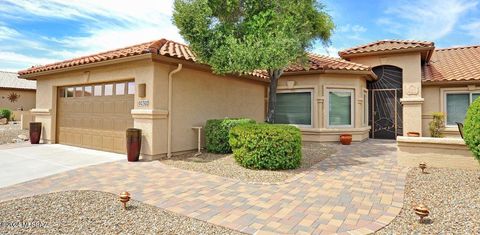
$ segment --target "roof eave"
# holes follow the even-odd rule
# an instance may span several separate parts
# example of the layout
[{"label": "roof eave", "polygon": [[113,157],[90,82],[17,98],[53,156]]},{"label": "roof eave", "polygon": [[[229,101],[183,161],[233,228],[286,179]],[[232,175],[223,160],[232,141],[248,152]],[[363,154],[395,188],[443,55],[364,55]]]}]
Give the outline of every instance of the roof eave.
[{"label": "roof eave", "polygon": [[17,77],[22,78],[29,80],[37,80],[37,77],[48,75],[56,74],[60,73],[73,71],[92,68],[103,66],[120,63],[129,62],[146,59],[151,59],[153,54],[149,53],[138,55],[137,55],[108,60],[97,62],[80,65],[76,65],[74,66],[44,71],[20,75]]},{"label": "roof eave", "polygon": [[480,84],[480,80],[448,80],[436,81],[426,80],[422,80],[422,85],[428,86],[445,85],[458,85],[475,84]]},{"label": "roof eave", "polygon": [[378,78],[374,72],[370,70],[342,70],[326,69],[322,69],[320,70],[309,70],[290,72],[285,72],[284,75],[285,76],[301,75],[308,74],[345,74],[362,75],[366,75],[367,80],[377,80]]},{"label": "roof eave", "polygon": [[[389,50],[380,51],[368,52],[355,53],[349,54],[345,54],[341,52],[339,52],[339,56],[344,59],[348,59],[357,57],[361,57],[378,55],[382,55],[397,54],[404,53],[417,52],[432,51],[436,48],[433,46],[428,46],[430,47],[412,48],[401,49]],[[430,52],[429,54],[428,61],[429,59],[433,53]]]}]

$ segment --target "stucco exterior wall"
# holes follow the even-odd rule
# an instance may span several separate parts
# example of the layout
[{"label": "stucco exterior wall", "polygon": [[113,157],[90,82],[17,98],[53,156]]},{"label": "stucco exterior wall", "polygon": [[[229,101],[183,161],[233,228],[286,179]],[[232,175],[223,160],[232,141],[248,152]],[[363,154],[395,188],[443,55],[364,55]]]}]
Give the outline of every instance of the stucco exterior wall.
[{"label": "stucco exterior wall", "polygon": [[[353,135],[353,141],[361,141],[367,139],[370,128],[364,121],[364,105],[368,105],[363,96],[366,91],[366,80],[363,75],[343,74],[311,74],[309,75],[292,75],[282,76],[279,81],[278,90],[282,91],[311,90],[313,94],[313,114],[312,127],[301,127],[304,142],[305,141],[316,141],[320,142],[327,141],[339,141],[339,135],[343,133],[349,133]],[[326,117],[328,114],[327,93],[329,89],[346,89],[354,91],[354,111],[353,126],[346,128],[332,128],[328,127],[328,122]]]},{"label": "stucco exterior wall", "polygon": [[349,59],[354,62],[364,64],[373,67],[384,65],[392,65],[401,68],[403,73],[403,96],[401,100],[403,107],[403,134],[413,131],[422,133],[422,106],[423,100],[422,95],[421,72],[421,52],[413,52],[411,53],[377,55],[356,57]]},{"label": "stucco exterior wall", "polygon": [[[206,71],[195,70],[187,67],[182,70],[173,76],[173,87],[172,108],[171,112],[172,118],[172,151],[175,152],[197,149],[197,132],[191,128],[197,126],[205,126],[206,120],[229,117],[234,118],[242,117],[254,119],[258,122],[263,122],[265,119],[265,99],[267,83],[263,83],[230,77],[224,77],[218,76]],[[202,145],[204,145],[204,138],[202,137]]]},{"label": "stucco exterior wall", "polygon": [[[0,88],[0,109],[3,108],[7,108],[13,111],[17,110],[18,109],[23,108],[23,110],[29,110],[36,107],[35,106],[36,99],[35,97],[36,91],[32,90],[14,89]],[[20,95],[19,96],[16,102],[11,102],[8,98],[11,93],[16,93],[14,94]]]},{"label": "stucco exterior wall", "polygon": [[[422,121],[422,125],[424,136],[430,136],[429,124],[433,119],[432,112],[441,112],[446,114],[445,97],[447,92],[480,92],[480,83],[477,82],[477,84],[472,83],[468,84],[456,85],[438,85],[434,86],[430,85],[425,85],[422,87],[424,100],[423,106]],[[445,137],[454,137],[461,138],[457,126],[447,126],[442,132]]]}]

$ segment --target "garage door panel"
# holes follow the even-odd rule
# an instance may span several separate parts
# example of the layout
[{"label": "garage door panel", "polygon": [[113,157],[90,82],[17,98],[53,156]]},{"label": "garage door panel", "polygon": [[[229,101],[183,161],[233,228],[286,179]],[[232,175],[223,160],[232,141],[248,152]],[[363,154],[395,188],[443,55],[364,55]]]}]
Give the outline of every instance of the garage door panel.
[{"label": "garage door panel", "polygon": [[122,95],[114,96],[98,96],[76,97],[60,97],[58,101],[58,115],[57,119],[58,131],[57,135],[59,143],[78,146],[100,150],[125,153],[126,151],[125,129],[133,127],[133,120],[131,112],[134,106],[134,95]]}]

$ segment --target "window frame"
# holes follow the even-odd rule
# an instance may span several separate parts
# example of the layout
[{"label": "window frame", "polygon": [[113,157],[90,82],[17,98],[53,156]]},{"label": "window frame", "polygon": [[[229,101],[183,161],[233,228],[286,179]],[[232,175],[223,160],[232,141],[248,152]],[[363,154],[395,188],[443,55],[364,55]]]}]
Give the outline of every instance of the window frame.
[{"label": "window frame", "polygon": [[[338,128],[353,128],[355,124],[355,89],[343,88],[327,88],[326,91],[326,124],[327,128],[333,128],[331,129]],[[330,116],[329,118],[330,110],[330,92],[349,92],[351,95],[350,100],[351,98],[351,105],[350,109],[351,113],[350,118],[350,125],[331,125],[330,122]]]},{"label": "window frame", "polygon": [[461,95],[461,94],[465,95],[468,94],[469,96],[469,106],[471,105],[473,101],[472,96],[473,98],[473,94],[480,94],[480,90],[475,90],[471,91],[467,90],[456,90],[458,91],[452,90],[447,90],[449,91],[444,91],[443,98],[444,102],[443,103],[443,108],[445,116],[445,127],[452,127],[454,128],[458,126],[455,124],[448,124],[448,108],[447,110],[448,103],[447,98],[449,94],[457,94]]},{"label": "window frame", "polygon": [[288,124],[286,125],[291,125],[300,128],[313,128],[314,122],[314,90],[312,89],[284,89],[280,90],[280,89],[276,92],[277,94],[281,93],[285,94],[292,93],[310,93],[310,108],[311,106],[310,113],[310,125],[298,124]]},{"label": "window frame", "polygon": [[363,125],[364,127],[368,126],[369,118],[369,93],[368,89],[364,89],[363,92],[363,106],[364,104],[363,111]]}]

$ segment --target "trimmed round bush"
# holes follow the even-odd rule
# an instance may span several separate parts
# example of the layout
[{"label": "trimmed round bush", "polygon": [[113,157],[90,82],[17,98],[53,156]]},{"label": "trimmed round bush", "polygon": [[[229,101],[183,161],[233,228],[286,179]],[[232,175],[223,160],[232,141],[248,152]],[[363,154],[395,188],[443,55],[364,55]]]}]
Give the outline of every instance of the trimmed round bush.
[{"label": "trimmed round bush", "polygon": [[5,119],[10,120],[12,112],[8,109],[0,109],[0,118],[7,118]]},{"label": "trimmed round bush", "polygon": [[245,118],[227,118],[225,119],[217,119],[207,120],[205,128],[206,144],[206,148],[208,152],[215,153],[231,153],[232,150],[229,144],[229,133],[232,128],[238,125],[243,124],[252,123],[256,123],[254,120]]},{"label": "trimmed round bush", "polygon": [[465,142],[477,160],[480,162],[480,99],[476,99],[470,106],[467,112],[464,125],[464,138]]},{"label": "trimmed round bush", "polygon": [[230,145],[232,148],[235,159],[241,166],[252,169],[266,169],[271,170],[290,169],[294,169],[300,166],[302,156],[301,149],[302,140],[300,130],[296,127],[290,125],[272,124],[265,124],[254,124],[240,125],[233,128],[230,132]]}]

